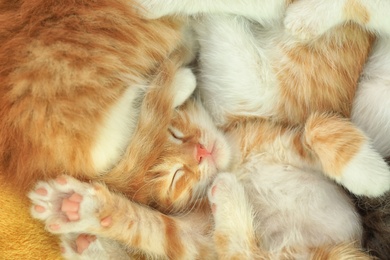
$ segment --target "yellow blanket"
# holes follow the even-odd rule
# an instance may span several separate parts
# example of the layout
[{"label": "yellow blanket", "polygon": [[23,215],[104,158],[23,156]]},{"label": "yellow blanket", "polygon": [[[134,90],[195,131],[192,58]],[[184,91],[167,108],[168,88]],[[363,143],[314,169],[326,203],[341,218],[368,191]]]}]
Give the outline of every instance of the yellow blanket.
[{"label": "yellow blanket", "polygon": [[59,245],[57,238],[51,235],[45,231],[41,222],[31,218],[29,213],[30,203],[26,195],[16,192],[10,184],[0,175],[0,260],[52,260],[61,259]]}]

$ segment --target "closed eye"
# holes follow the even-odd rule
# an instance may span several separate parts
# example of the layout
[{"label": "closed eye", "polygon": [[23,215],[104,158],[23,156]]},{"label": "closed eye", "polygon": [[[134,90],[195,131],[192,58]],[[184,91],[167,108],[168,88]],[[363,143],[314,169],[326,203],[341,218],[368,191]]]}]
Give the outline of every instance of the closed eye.
[{"label": "closed eye", "polygon": [[172,190],[170,189],[174,188],[177,181],[178,180],[181,178],[184,173],[184,171],[181,167],[180,169],[176,170],[174,174],[173,175],[169,189]]},{"label": "closed eye", "polygon": [[173,128],[169,128],[168,130],[170,134],[176,141],[180,141],[180,143],[182,143],[184,139],[184,135],[179,131]]}]

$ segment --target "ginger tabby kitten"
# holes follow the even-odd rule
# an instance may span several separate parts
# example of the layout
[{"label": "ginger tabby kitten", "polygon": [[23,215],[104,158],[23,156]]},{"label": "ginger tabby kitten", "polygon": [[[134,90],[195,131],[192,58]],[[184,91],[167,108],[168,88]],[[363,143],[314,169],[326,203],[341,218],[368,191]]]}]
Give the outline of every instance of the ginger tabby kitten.
[{"label": "ginger tabby kitten", "polygon": [[[49,182],[39,182],[29,196],[33,202],[32,215],[46,223],[46,228],[52,233],[61,235],[64,257],[68,259],[126,259],[126,252],[140,252],[147,258],[179,259],[317,259],[371,259],[360,248],[362,229],[360,218],[351,200],[344,191],[328,177],[334,178],[348,188],[367,184],[367,179],[355,179],[356,171],[366,163],[361,157],[350,161],[339,160],[355,145],[350,141],[364,134],[347,120],[331,115],[313,114],[303,126],[291,127],[258,117],[239,117],[226,126],[224,133],[217,129],[199,100],[193,99],[188,101],[174,112],[170,127],[160,132],[167,138],[163,150],[155,165],[145,174],[143,186],[134,191],[133,201],[117,193],[111,192],[102,182],[84,183],[65,175]],[[360,154],[372,153],[364,142],[359,149]],[[89,234],[82,243],[73,241],[78,234]],[[372,175],[370,181],[378,183],[383,181],[382,176]],[[368,185],[363,192],[370,195],[375,188]],[[327,142],[330,128],[333,143]],[[381,158],[373,158],[379,167]],[[388,173],[386,166],[382,165],[382,172]],[[341,172],[332,165],[340,165]],[[208,210],[210,203],[213,214]],[[154,209],[141,204],[152,205]],[[367,175],[372,173],[360,171]]]}]

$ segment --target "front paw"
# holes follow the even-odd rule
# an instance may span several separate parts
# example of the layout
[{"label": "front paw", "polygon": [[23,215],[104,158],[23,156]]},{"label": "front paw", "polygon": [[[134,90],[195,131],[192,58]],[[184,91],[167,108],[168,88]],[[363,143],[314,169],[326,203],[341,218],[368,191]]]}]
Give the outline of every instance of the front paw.
[{"label": "front paw", "polygon": [[101,226],[102,219],[99,212],[103,206],[97,195],[98,192],[96,186],[81,182],[69,176],[61,176],[56,179],[45,182],[39,182],[33,190],[28,195],[33,204],[31,211],[32,216],[45,222],[47,230],[53,233],[88,233]]},{"label": "front paw", "polygon": [[241,183],[239,183],[235,175],[228,173],[219,173],[215,179],[211,187],[208,192],[208,197],[215,219],[220,217],[223,219],[232,214],[242,214],[242,212],[251,212],[248,209],[247,201],[244,188]]},{"label": "front paw", "polygon": [[219,173],[213,183],[213,184],[209,190],[208,195],[209,200],[212,210],[215,224],[214,235],[218,234],[229,238],[229,240],[233,245],[242,244],[241,241],[247,241],[249,236],[253,235],[253,212],[252,207],[248,200],[244,187],[232,173]]},{"label": "front paw", "polygon": [[173,84],[173,107],[177,107],[181,105],[191,96],[194,91],[196,87],[196,78],[191,69],[187,68],[180,68],[176,73],[175,77],[172,84]]},{"label": "front paw", "polygon": [[336,177],[336,181],[356,195],[361,195],[371,197],[378,197],[390,190],[390,171],[389,167],[379,154],[367,143],[363,144],[360,150],[345,167],[341,175]]},{"label": "front paw", "polygon": [[211,187],[208,192],[208,197],[210,204],[211,205],[213,209],[213,213],[215,213],[217,208],[218,207],[230,201],[230,197],[232,196],[232,192],[235,188],[237,185],[237,178],[233,175],[229,173],[219,173],[213,182],[213,183]]}]

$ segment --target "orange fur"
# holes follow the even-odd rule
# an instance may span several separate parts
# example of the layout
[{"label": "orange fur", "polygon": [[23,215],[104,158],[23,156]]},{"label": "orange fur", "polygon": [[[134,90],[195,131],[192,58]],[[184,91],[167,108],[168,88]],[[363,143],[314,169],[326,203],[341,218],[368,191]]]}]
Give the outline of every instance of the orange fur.
[{"label": "orange fur", "polygon": [[312,112],[336,112],[346,117],[350,117],[352,101],[354,97],[358,80],[364,64],[367,58],[373,42],[374,38],[369,34],[358,26],[353,24],[350,24],[331,31],[317,40],[309,43],[299,43],[282,46],[286,59],[274,61],[273,68],[278,79],[282,93],[277,116],[278,120],[286,121],[292,124],[296,124],[303,123]]},{"label": "orange fur", "polygon": [[347,20],[350,20],[355,21],[361,24],[367,24],[370,20],[370,15],[366,7],[357,1],[353,0],[348,0],[350,1],[347,1],[344,7],[344,12]]},{"label": "orange fur", "polygon": [[[32,1],[1,1],[0,32],[1,45],[0,50],[0,105],[0,172],[21,188],[27,188],[37,179],[54,177],[59,174],[64,173],[81,178],[91,179],[102,173],[96,171],[91,161],[90,152],[95,142],[106,111],[111,108],[129,86],[149,83],[159,69],[160,64],[174,51],[180,46],[180,23],[172,20],[145,21],[137,15],[135,3],[128,1],[48,1],[34,0]],[[170,78],[172,70],[165,73]]]},{"label": "orange fur", "polygon": [[366,139],[363,133],[358,129],[348,120],[332,115],[313,115],[308,120],[305,126],[305,137],[309,147],[314,150],[318,157],[323,163],[323,168],[325,173],[331,173],[337,176],[341,175],[345,166],[360,149],[362,144]]},{"label": "orange fur", "polygon": [[327,246],[325,246],[320,248],[313,249],[313,252],[310,259],[315,260],[347,260],[351,259],[362,260],[369,260],[374,258],[369,257],[367,254],[362,251],[357,249],[355,245],[351,244],[339,244],[341,245],[325,247]]}]

